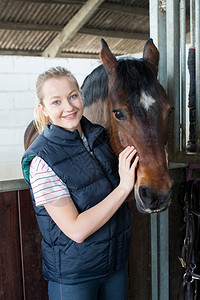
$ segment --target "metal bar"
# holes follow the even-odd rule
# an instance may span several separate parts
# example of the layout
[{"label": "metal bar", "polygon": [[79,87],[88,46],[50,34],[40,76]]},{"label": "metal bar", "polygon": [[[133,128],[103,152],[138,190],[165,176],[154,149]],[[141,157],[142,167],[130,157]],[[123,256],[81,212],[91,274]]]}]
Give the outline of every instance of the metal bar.
[{"label": "metal bar", "polygon": [[[159,300],[159,276],[158,271],[159,273],[158,258],[158,229],[157,231],[158,223],[158,218],[156,214],[154,214],[150,216],[151,233],[151,291],[152,299],[157,300]],[[154,43],[158,48],[159,46],[159,32],[158,34],[159,28],[159,9],[158,5],[159,5],[158,1],[153,0],[149,0],[149,7],[150,29],[150,37],[153,38]],[[163,68],[159,68],[159,74],[160,76],[160,71]],[[164,38],[163,41],[165,40]]]},{"label": "metal bar", "polygon": [[181,0],[180,3],[180,61],[181,71],[180,76],[181,82],[180,80],[181,96],[181,105],[180,110],[181,120],[181,130],[182,128],[181,135],[181,150],[185,152],[186,148],[186,7],[185,0]]},{"label": "metal bar", "polygon": [[195,44],[195,0],[190,0],[190,42],[191,46],[193,46],[194,48]]},{"label": "metal bar", "polygon": [[[155,214],[151,215],[151,266],[152,296],[152,300],[169,300],[169,264],[168,247],[166,246],[168,243],[168,211],[160,214]],[[166,61],[167,54],[166,50],[167,46],[166,41],[166,16],[165,7],[160,7],[160,1],[151,0],[149,1],[150,13],[150,36],[153,40],[155,44],[158,48],[160,55],[158,78],[161,83],[166,90],[167,86],[167,76],[166,72],[167,66],[167,59]]]},{"label": "metal bar", "polygon": [[159,81],[166,90],[167,87],[167,82],[166,69],[167,65],[166,54],[166,46],[167,48],[166,39],[166,13],[164,10],[160,11],[160,1],[151,0],[149,6],[150,4],[150,37],[153,38],[154,43],[158,48],[160,56],[159,62],[159,66],[158,77]]},{"label": "metal bar", "polygon": [[166,17],[167,39],[167,89],[168,95],[171,102],[171,106],[174,107],[174,113],[171,119],[172,119],[169,125],[169,138],[168,142],[169,146],[169,160],[173,161],[177,152],[180,151],[180,71],[180,64],[179,41],[179,0],[168,0],[166,3]]},{"label": "metal bar", "polygon": [[169,227],[168,216],[168,210],[165,211],[160,214],[158,214],[158,225],[159,225],[158,229],[159,239],[158,238],[159,246],[159,300],[168,300],[169,298],[169,232],[168,225]]},{"label": "metal bar", "polygon": [[195,30],[196,52],[196,153],[200,153],[200,83],[199,85],[200,81],[200,5],[199,1],[195,1]]},{"label": "metal bar", "polygon": [[152,300],[159,300],[159,269],[158,250],[158,215],[156,214],[152,214],[154,215],[151,215],[151,256],[151,276],[152,296]]}]

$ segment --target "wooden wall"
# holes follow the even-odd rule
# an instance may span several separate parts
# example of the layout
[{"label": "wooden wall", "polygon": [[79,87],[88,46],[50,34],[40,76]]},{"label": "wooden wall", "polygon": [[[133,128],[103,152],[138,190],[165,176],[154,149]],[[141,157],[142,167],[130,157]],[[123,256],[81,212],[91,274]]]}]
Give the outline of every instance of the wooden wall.
[{"label": "wooden wall", "polygon": [[150,229],[150,215],[145,215],[138,212],[135,205],[135,201],[131,201],[130,206],[133,212],[133,222],[132,235],[130,255],[129,266],[129,275],[130,279],[128,292],[129,300],[151,300],[151,247],[150,240],[151,242]]},{"label": "wooden wall", "polygon": [[0,193],[0,299],[3,300],[44,300],[48,299],[47,292],[47,284],[41,274],[40,235],[35,218],[29,191],[21,191]]}]

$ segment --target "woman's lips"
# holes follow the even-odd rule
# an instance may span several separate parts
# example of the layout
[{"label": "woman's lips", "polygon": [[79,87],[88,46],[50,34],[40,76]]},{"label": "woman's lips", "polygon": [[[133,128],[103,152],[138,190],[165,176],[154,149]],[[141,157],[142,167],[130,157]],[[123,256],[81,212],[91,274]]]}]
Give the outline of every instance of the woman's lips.
[{"label": "woman's lips", "polygon": [[62,117],[62,118],[70,120],[70,119],[74,119],[76,116],[77,112],[75,112],[70,114],[69,114]]}]

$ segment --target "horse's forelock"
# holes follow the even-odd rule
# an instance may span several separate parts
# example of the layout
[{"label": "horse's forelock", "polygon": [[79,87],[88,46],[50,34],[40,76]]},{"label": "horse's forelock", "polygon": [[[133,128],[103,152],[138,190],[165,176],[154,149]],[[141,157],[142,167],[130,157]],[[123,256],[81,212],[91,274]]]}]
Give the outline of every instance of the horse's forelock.
[{"label": "horse's forelock", "polygon": [[149,63],[144,59],[140,59],[129,58],[125,59],[119,59],[117,66],[115,82],[112,90],[126,91],[129,106],[133,114],[141,120],[145,120],[147,116],[147,111],[144,105],[142,105],[141,100],[142,94],[145,93],[146,95],[156,99],[159,99],[158,95],[159,91],[159,84],[156,77],[151,69]]},{"label": "horse's forelock", "polygon": [[115,83],[113,88],[119,89],[122,90],[126,90],[129,98],[133,93],[136,94],[140,95],[142,91],[146,92],[146,94],[156,94],[156,86],[158,86],[158,83],[156,78],[151,68],[150,69],[150,64],[144,59],[140,59],[129,58],[125,59],[119,59],[117,64],[116,75]]}]

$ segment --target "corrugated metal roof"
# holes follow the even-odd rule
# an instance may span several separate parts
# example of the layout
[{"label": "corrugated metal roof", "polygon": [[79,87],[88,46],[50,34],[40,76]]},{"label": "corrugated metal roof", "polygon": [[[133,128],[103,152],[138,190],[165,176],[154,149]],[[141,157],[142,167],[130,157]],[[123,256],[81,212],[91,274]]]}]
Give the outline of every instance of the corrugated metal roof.
[{"label": "corrugated metal roof", "polygon": [[[145,42],[149,37],[149,0],[111,0],[101,1],[96,3],[91,11],[87,6],[88,1],[82,0],[78,1],[74,0],[69,1],[65,0],[0,0],[0,55],[8,54],[12,55],[49,56],[55,55],[61,57],[98,57],[100,48],[100,38],[103,37],[109,44],[114,54],[119,55],[134,53],[142,51]],[[70,24],[75,17],[79,17],[80,10],[87,7],[90,16],[87,20],[87,13],[84,19],[80,19],[80,25],[78,19],[75,21],[74,30],[67,38],[66,36],[71,29]],[[52,51],[55,43],[60,45],[58,50]],[[65,28],[67,27],[65,34],[61,34]],[[88,0],[92,3],[95,0]]]},{"label": "corrugated metal roof", "polygon": [[[43,51],[48,47],[62,30],[88,1],[42,0],[0,0],[0,54],[27,55],[39,56],[44,55]],[[149,33],[148,10],[148,1],[144,0],[141,1],[127,0],[122,1],[118,0],[109,0],[103,2],[92,14],[90,18],[75,32],[68,42],[62,45],[61,50],[57,56],[76,57],[97,57],[99,54],[100,44],[99,39],[103,36],[111,46],[113,52],[117,55],[141,51]]]}]

